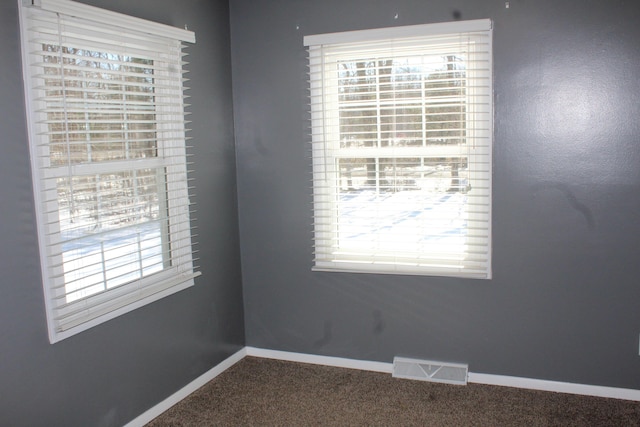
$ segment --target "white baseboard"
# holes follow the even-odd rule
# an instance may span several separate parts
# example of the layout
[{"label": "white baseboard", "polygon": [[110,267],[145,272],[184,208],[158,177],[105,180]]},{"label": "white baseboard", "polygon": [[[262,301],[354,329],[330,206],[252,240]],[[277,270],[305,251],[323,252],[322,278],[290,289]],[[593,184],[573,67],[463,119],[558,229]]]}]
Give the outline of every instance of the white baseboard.
[{"label": "white baseboard", "polygon": [[243,348],[197,378],[178,391],[154,406],[125,425],[125,427],[141,427],[148,423],[169,409],[174,405],[204,385],[241,360],[246,356],[246,348]]},{"label": "white baseboard", "polygon": [[[517,388],[602,397],[636,401],[640,401],[640,390],[560,382],[526,378],[468,372],[468,383],[503,386]],[[388,373],[392,373],[393,363],[376,362],[306,354],[245,347],[247,356],[251,356],[305,363]]]},{"label": "white baseboard", "polygon": [[263,349],[252,347],[245,347],[248,356],[296,362],[313,364],[345,368],[379,372],[391,374],[393,365],[389,363],[359,360],[326,356]]},{"label": "white baseboard", "polygon": [[504,386],[516,388],[537,390],[600,397],[636,401],[640,401],[640,390],[601,386],[580,384],[516,377],[488,374],[473,373],[469,371],[468,378],[468,382],[473,383],[491,385]]},{"label": "white baseboard", "polygon": [[[392,374],[393,363],[369,361],[282,351],[263,349],[252,347],[245,347],[240,350],[178,391],[125,425],[125,427],[141,427],[152,420],[247,356],[344,368],[378,372]],[[635,401],[640,401],[640,390],[560,382],[498,375],[468,372],[468,382],[473,383],[563,393],[602,397]]]}]

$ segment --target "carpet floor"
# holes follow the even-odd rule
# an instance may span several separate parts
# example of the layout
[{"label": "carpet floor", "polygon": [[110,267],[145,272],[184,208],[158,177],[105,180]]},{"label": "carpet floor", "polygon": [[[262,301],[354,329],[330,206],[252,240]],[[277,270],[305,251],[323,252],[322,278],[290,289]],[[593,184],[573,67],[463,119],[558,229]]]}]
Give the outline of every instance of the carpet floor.
[{"label": "carpet floor", "polygon": [[394,378],[387,374],[282,361],[247,357],[202,387],[149,423],[146,427],[184,426],[449,426],[640,426],[640,402],[474,384],[463,386],[440,384]]}]

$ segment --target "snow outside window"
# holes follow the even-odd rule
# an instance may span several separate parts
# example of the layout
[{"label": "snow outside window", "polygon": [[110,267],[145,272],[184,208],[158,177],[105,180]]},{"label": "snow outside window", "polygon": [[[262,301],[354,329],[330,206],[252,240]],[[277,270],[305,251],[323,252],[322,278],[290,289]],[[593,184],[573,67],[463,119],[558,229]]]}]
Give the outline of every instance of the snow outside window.
[{"label": "snow outside window", "polygon": [[491,188],[492,110],[491,20],[478,20],[308,36],[304,40],[309,49],[315,240],[315,270],[412,274],[482,278],[491,278]]},{"label": "snow outside window", "polygon": [[192,285],[197,274],[193,266],[187,181],[181,40],[195,42],[194,33],[64,0],[39,0],[37,6],[20,7],[26,94],[30,130],[30,143],[41,260],[50,340],[54,342]]}]

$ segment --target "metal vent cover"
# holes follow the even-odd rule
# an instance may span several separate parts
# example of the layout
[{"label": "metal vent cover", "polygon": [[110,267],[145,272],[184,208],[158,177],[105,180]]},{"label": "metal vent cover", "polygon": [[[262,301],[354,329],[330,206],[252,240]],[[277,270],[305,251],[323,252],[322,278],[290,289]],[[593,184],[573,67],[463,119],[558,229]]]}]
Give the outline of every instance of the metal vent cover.
[{"label": "metal vent cover", "polygon": [[398,357],[394,357],[393,366],[392,377],[444,383],[462,385],[467,385],[468,368],[467,364],[452,363],[446,362],[422,360]]}]

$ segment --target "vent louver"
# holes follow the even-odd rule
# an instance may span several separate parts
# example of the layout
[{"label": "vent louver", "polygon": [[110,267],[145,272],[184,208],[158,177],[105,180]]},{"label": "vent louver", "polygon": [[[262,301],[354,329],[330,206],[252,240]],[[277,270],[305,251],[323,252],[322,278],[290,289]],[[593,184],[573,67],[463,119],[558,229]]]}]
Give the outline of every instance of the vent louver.
[{"label": "vent louver", "polygon": [[392,377],[452,384],[463,385],[467,385],[468,365],[464,364],[412,359],[406,358],[394,357]]}]

